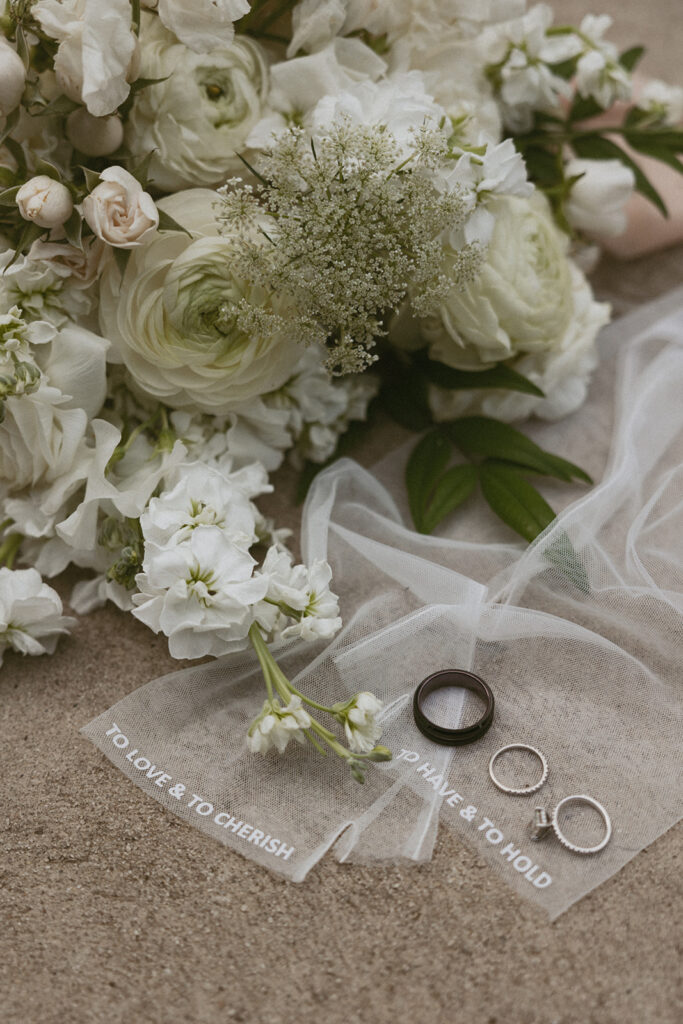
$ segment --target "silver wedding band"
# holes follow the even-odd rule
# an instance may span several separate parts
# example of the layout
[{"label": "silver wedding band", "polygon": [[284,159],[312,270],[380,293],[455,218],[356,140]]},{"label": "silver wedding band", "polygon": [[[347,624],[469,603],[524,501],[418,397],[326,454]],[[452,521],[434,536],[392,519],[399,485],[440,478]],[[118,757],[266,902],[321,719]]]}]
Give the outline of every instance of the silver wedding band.
[{"label": "silver wedding band", "polygon": [[[492,781],[497,788],[503,792],[512,795],[529,795],[538,791],[543,785],[547,779],[549,770],[547,761],[544,755],[537,749],[529,745],[520,743],[512,743],[501,748],[492,756],[489,762],[489,774]],[[506,786],[497,779],[494,773],[494,764],[497,758],[502,754],[511,750],[523,750],[531,753],[539,759],[542,767],[542,774],[540,780],[532,786],[527,786],[519,788],[512,788]]]},{"label": "silver wedding band", "polygon": [[[564,798],[558,803],[552,814],[551,824],[553,831],[559,842],[572,852],[580,854],[594,854],[604,849],[611,837],[612,830],[611,821],[607,811],[596,799],[586,795],[575,794]],[[606,833],[600,843],[592,847],[583,847],[575,845],[566,838],[559,827],[559,812],[570,803],[581,803],[589,805],[599,812],[605,825]]]}]

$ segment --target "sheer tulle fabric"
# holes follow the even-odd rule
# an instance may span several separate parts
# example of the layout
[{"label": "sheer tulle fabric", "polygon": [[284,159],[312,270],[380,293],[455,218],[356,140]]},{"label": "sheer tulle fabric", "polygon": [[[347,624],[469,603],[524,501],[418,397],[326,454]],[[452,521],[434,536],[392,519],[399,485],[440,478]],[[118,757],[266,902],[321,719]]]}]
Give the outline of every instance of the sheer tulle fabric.
[{"label": "sheer tulle fabric", "polygon": [[[294,880],[300,880],[330,846],[342,860],[429,859],[439,821],[476,850],[515,889],[555,916],[612,874],[680,818],[680,665],[683,593],[683,291],[614,323],[602,336],[602,365],[586,405],[568,420],[533,427],[536,441],[584,465],[599,483],[591,489],[577,487],[554,524],[528,549],[476,502],[453,517],[435,537],[423,537],[408,529],[402,478],[407,450],[395,451],[370,473],[345,459],[319,476],[305,506],[302,539],[304,559],[329,558],[346,625],[335,641],[311,660],[310,647],[281,652],[284,667],[317,700],[370,688],[385,701],[383,740],[395,753],[395,761],[371,767],[364,787],[354,782],[342,764],[303,747],[284,757],[257,757],[246,750],[245,731],[263,701],[254,661],[228,659],[175,673],[138,689],[83,730],[130,778],[172,811],[215,838]],[[440,748],[418,733],[410,701],[416,684],[429,672],[448,667],[468,668],[488,680],[497,697],[494,725],[482,740],[468,747]],[[536,804],[552,809],[562,796],[589,793],[608,809],[614,829],[610,844],[596,856],[574,855],[552,837],[531,843],[528,827]],[[488,778],[488,759],[499,747],[517,741],[541,748],[551,766],[547,784],[534,796],[511,797],[499,791]],[[562,821],[567,835],[584,846],[599,841],[601,825],[594,815],[577,808]],[[429,711],[454,725],[474,713],[467,693],[445,690]],[[173,777],[163,788],[143,770],[146,759]],[[568,492],[550,484],[543,489],[555,508]],[[135,748],[143,758],[141,769],[125,757]],[[112,743],[114,722],[129,744]],[[185,786],[182,794],[170,794],[175,781]]]}]

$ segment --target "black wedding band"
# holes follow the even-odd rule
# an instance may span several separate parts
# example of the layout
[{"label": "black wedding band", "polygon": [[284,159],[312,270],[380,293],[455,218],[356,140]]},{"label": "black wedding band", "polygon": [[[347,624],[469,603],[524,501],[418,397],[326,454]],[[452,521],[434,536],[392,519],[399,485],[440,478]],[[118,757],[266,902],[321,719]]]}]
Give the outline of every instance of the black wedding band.
[{"label": "black wedding band", "polygon": [[[415,690],[413,702],[413,714],[418,728],[426,737],[439,744],[456,746],[472,743],[485,735],[492,723],[494,714],[494,696],[488,684],[478,676],[465,670],[449,670],[437,671],[425,678]],[[423,700],[431,693],[442,688],[466,688],[478,694],[486,703],[486,708],[481,718],[471,726],[458,729],[451,729],[438,725],[427,718],[422,709]]]}]

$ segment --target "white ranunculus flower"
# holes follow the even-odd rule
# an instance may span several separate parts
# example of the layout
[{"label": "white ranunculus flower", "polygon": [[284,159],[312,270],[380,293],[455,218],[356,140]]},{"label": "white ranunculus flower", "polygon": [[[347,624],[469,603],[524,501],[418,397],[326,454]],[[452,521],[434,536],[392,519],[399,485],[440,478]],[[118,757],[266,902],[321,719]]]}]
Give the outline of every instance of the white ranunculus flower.
[{"label": "white ranunculus flower", "polygon": [[545,393],[543,398],[514,391],[449,391],[437,388],[430,389],[430,405],[437,420],[448,420],[461,415],[480,414],[511,422],[526,419],[532,414],[546,420],[558,420],[577,410],[586,399],[590,378],[598,363],[596,340],[600,329],[610,321],[610,308],[608,304],[595,302],[590,286],[581,271],[572,263],[570,267],[573,290],[573,316],[560,344],[546,351],[520,355],[511,365],[535,384]]},{"label": "white ranunculus flower", "polygon": [[156,231],[159,221],[158,211],[151,197],[131,174],[119,166],[111,166],[100,173],[101,182],[83,201],[81,207],[83,216],[97,237],[117,248],[132,249],[141,245],[145,239]]},{"label": "white ranunculus flower", "polygon": [[196,52],[205,53],[230,44],[233,40],[234,36],[233,23],[250,11],[250,0],[192,0],[191,5],[185,0],[159,0],[154,6],[162,23],[177,36],[180,41]]},{"label": "white ranunculus flower", "polygon": [[32,178],[21,186],[16,196],[16,202],[22,217],[44,228],[53,228],[61,225],[70,217],[73,210],[73,203],[70,192],[66,186],[46,175],[39,175]]},{"label": "white ranunculus flower", "polygon": [[134,155],[141,158],[154,151],[149,171],[154,184],[165,191],[221,184],[231,173],[244,168],[235,155],[244,149],[247,136],[261,116],[268,87],[268,71],[264,52],[255,40],[240,36],[228,46],[219,45],[208,54],[197,54],[176,40],[158,20],[151,21],[147,16],[144,20],[141,72],[142,77],[167,79],[144,89],[137,97],[127,121],[126,142]]},{"label": "white ranunculus flower", "polygon": [[163,199],[159,205],[196,237],[177,232],[164,232],[133,252],[122,281],[114,264],[107,268],[101,280],[100,321],[103,333],[111,340],[116,354],[126,365],[139,388],[175,408],[195,409],[220,414],[279,387],[287,378],[299,354],[297,339],[273,334],[257,337],[246,337],[235,323],[234,308],[243,298],[252,304],[270,306],[270,299],[259,290],[234,277],[230,270],[231,240],[219,235],[214,215],[215,193],[198,188]]},{"label": "white ranunculus flower", "polygon": [[0,37],[0,116],[6,117],[17,107],[24,91],[26,74],[23,62],[15,50],[4,37]]},{"label": "white ranunculus flower", "polygon": [[42,580],[39,573],[33,568],[13,571],[3,566],[0,570],[0,665],[2,665],[3,655],[8,648],[25,655],[38,655],[53,653],[60,635],[68,633],[70,628],[76,624],[76,619],[62,615],[63,606],[58,594]]},{"label": "white ranunculus flower", "polygon": [[156,632],[161,632],[168,637],[171,656],[177,658],[194,658],[210,655],[217,657],[248,646],[247,634],[253,621],[253,608],[267,593],[268,579],[253,572],[255,561],[243,548],[232,543],[220,527],[203,525],[193,530],[188,540],[179,544],[161,547],[146,540],[143,570],[135,579],[140,592],[133,596],[134,615]]},{"label": "white ranunculus flower", "polygon": [[83,102],[93,116],[100,117],[111,113],[127,98],[130,88],[127,78],[136,48],[136,39],[132,26],[130,0],[39,0],[31,7],[31,12],[47,35],[59,43],[54,65],[57,79],[64,93],[76,102]]},{"label": "white ranunculus flower", "polygon": [[570,225],[592,236],[616,236],[624,232],[627,226],[626,205],[634,190],[635,178],[633,171],[619,160],[593,160],[573,158],[564,166],[567,178],[582,175],[573,184],[565,206],[565,212]]},{"label": "white ranunculus flower", "polygon": [[477,277],[462,287],[454,287],[442,304],[439,315],[424,321],[424,334],[430,343],[430,353],[433,358],[454,367],[471,370],[482,369],[525,352],[547,351],[559,345],[570,325],[574,307],[570,266],[567,256],[568,238],[555,224],[545,197],[536,191],[532,197],[494,196],[488,205],[495,218],[495,226],[486,256]]}]

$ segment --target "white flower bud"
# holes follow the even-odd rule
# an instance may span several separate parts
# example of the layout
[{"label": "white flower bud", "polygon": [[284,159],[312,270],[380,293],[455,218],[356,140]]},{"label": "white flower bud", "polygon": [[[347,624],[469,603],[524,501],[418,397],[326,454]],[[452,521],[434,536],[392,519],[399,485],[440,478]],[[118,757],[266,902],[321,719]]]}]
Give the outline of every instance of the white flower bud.
[{"label": "white flower bud", "polygon": [[627,222],[625,206],[633,191],[635,182],[634,172],[619,160],[594,160],[574,158],[568,161],[565,168],[566,177],[582,175],[572,186],[565,208],[567,219],[572,226],[593,236],[617,236],[625,230]]},{"label": "white flower bud", "polygon": [[118,116],[114,115],[101,118],[94,117],[85,108],[81,107],[70,114],[67,120],[66,131],[70,142],[79,151],[89,156],[95,157],[109,155],[119,148],[123,140],[124,131],[122,122]]},{"label": "white flower bud", "polygon": [[6,40],[0,38],[0,114],[5,117],[17,107],[23,93],[25,84],[25,70],[23,62],[14,49]]},{"label": "white flower bud", "polygon": [[39,175],[32,178],[21,187],[16,196],[16,202],[22,217],[44,228],[52,228],[61,225],[70,217],[73,210],[73,202],[68,188],[59,182],[46,175]]}]

